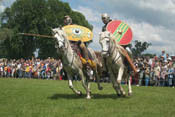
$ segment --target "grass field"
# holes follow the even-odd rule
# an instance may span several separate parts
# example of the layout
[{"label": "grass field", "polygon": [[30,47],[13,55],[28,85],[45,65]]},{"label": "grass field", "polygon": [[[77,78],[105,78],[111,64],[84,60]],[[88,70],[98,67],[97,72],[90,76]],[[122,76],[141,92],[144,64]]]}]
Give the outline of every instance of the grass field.
[{"label": "grass field", "polygon": [[121,98],[117,97],[114,90],[113,91],[112,85],[107,83],[103,83],[102,85],[104,89],[102,91],[98,91],[95,83],[91,84],[93,98],[90,100],[85,99],[85,92],[82,87],[80,82],[74,82],[75,86],[83,91],[84,95],[81,97],[76,96],[68,87],[67,81],[42,80],[28,79],[13,79],[9,78],[5,79],[0,77],[0,117],[175,117],[175,89],[166,87],[139,87],[133,86],[133,94],[131,97]]}]

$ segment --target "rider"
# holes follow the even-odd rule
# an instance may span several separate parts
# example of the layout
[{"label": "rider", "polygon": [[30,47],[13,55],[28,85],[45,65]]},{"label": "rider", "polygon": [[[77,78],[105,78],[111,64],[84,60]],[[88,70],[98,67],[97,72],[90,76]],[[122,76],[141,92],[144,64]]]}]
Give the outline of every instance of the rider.
[{"label": "rider", "polygon": [[[92,58],[88,51],[87,47],[88,43],[89,42],[82,42],[80,39],[78,42],[74,41],[70,41],[71,46],[74,51],[79,54],[81,60],[84,65],[90,65],[91,67],[95,67],[95,64],[92,60]],[[65,17],[64,15],[64,25],[72,25],[72,18],[70,16],[66,15]]]},{"label": "rider", "polygon": [[[102,28],[102,32],[103,32],[107,31],[106,28],[108,24],[108,23],[112,21],[112,19],[110,19],[109,15],[107,13],[103,13],[101,16],[103,23],[105,24]],[[135,67],[133,63],[131,62],[131,58],[127,55],[126,57],[127,61],[124,63],[128,64],[128,61],[130,65],[134,71],[135,72],[137,72]],[[132,51],[130,50],[129,46],[125,45],[121,45],[127,52],[128,55],[128,52],[131,56],[132,55]],[[122,33],[121,31],[120,33]]]},{"label": "rider", "polygon": [[101,16],[103,23],[105,24],[102,28],[102,32],[105,32],[106,31],[106,27],[108,23],[112,21],[112,18],[111,20],[107,13],[103,13]]},{"label": "rider", "polygon": [[[107,13],[103,13],[101,16],[103,23],[105,24],[102,28],[102,32],[105,32],[106,30],[106,26],[107,28],[108,23],[112,21],[112,19],[110,19],[109,15]],[[123,47],[127,50],[129,54],[133,54],[132,53],[129,47],[127,46],[122,45],[122,47]]]},{"label": "rider", "polygon": [[70,16],[66,15],[65,17],[64,15],[64,25],[72,25],[72,20]]}]

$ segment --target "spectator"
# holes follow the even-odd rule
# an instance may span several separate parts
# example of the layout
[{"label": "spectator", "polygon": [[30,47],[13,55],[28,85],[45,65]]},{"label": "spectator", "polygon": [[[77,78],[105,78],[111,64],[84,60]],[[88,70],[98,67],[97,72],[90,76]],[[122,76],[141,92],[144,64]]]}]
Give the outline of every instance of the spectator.
[{"label": "spectator", "polygon": [[150,69],[148,64],[146,64],[145,75],[145,86],[148,86],[149,85],[150,75]]},{"label": "spectator", "polygon": [[175,86],[175,68],[172,69],[174,69],[173,78],[173,89]]},{"label": "spectator", "polygon": [[0,63],[0,77],[3,77],[4,68],[3,67],[3,63]]},{"label": "spectator", "polygon": [[165,80],[167,72],[166,68],[163,64],[161,68],[160,79],[160,86],[165,86]]},{"label": "spectator", "polygon": [[139,84],[136,86],[142,86],[142,82],[144,78],[144,73],[145,75],[144,71],[145,73],[145,67],[143,61],[142,57],[141,59],[140,57],[138,60],[138,67],[140,68],[139,77]]},{"label": "spectator", "polygon": [[155,67],[150,67],[151,71],[150,69],[150,85],[153,86],[155,82],[154,75],[154,69],[153,68]]},{"label": "spectator", "polygon": [[165,51],[166,50],[163,50],[161,56],[162,57],[164,62],[167,61],[167,57]]},{"label": "spectator", "polygon": [[41,66],[41,77],[43,80],[46,76],[46,67],[45,63],[42,63]]},{"label": "spectator", "polygon": [[25,71],[25,76],[23,77],[27,78],[31,77],[29,76],[30,68],[29,64],[26,64]]},{"label": "spectator", "polygon": [[6,76],[7,78],[7,68],[8,68],[6,64],[4,67],[4,74],[3,72],[5,78]]},{"label": "spectator", "polygon": [[22,66],[21,62],[18,62],[17,65],[17,76],[20,78],[22,78]]},{"label": "spectator", "polygon": [[169,65],[168,70],[168,85],[170,88],[173,84],[173,76],[174,70],[172,65]]},{"label": "spectator", "polygon": [[160,63],[156,63],[156,65],[154,69],[155,77],[155,86],[160,86],[160,72],[161,68],[160,67]]}]

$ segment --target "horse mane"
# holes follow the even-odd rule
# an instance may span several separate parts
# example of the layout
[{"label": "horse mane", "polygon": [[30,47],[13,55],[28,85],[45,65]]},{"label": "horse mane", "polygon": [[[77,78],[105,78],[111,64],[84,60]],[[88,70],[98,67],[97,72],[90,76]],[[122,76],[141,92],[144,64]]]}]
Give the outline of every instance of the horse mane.
[{"label": "horse mane", "polygon": [[68,41],[69,41],[67,36],[65,32],[62,30],[61,30],[63,33],[63,37]]},{"label": "horse mane", "polygon": [[58,28],[58,30],[62,31],[62,35],[66,42],[67,43],[65,43],[68,48],[69,45],[71,49],[73,49],[70,44],[70,42],[67,35],[66,34],[62,29]]}]

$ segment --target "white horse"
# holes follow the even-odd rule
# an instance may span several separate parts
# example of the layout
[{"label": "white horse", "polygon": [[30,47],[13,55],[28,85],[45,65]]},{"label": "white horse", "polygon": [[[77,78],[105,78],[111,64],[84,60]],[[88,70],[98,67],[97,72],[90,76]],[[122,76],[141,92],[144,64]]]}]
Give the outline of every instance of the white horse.
[{"label": "white horse", "polygon": [[[90,99],[91,97],[90,92],[91,94],[90,89],[89,78],[87,76],[87,71],[84,72],[83,64],[82,64],[79,56],[72,50],[69,40],[68,40],[66,35],[64,31],[59,28],[54,28],[56,29],[52,29],[53,34],[56,39],[55,48],[57,48],[58,55],[59,54],[61,54],[61,59],[64,69],[66,72],[68,76],[68,80],[69,86],[73,91],[75,93],[79,95],[83,94],[80,92],[82,91],[76,90],[73,86],[72,77],[78,74],[81,78],[82,80],[82,84],[86,91],[87,95],[86,99]],[[103,89],[102,88],[99,83],[99,78],[97,73],[97,69],[95,67],[93,70],[98,81],[98,88],[101,89]],[[94,51],[90,50],[93,58],[95,55]],[[95,58],[94,60],[97,62],[97,61]]]},{"label": "white horse", "polygon": [[100,38],[99,42],[102,48],[102,55],[106,60],[106,64],[110,77],[111,80],[113,84],[113,87],[118,95],[121,96],[119,95],[125,96],[126,94],[122,86],[121,87],[121,82],[123,79],[127,79],[128,81],[128,95],[131,95],[132,93],[130,78],[128,72],[128,67],[126,67],[123,61],[124,61],[124,56],[123,56],[121,51],[122,47],[115,42],[114,38],[113,38],[111,33],[107,31],[100,33]]}]

